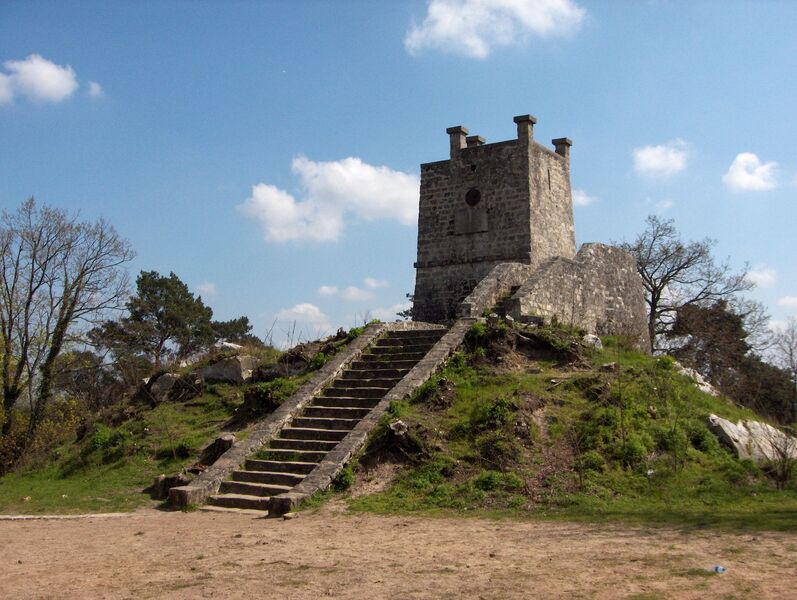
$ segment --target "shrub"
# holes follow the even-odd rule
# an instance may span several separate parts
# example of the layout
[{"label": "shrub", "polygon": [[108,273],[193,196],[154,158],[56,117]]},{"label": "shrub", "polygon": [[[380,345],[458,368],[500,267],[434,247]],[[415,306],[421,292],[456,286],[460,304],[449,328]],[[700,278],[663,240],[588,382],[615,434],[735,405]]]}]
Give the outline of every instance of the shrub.
[{"label": "shrub", "polygon": [[599,472],[604,470],[605,466],[605,461],[602,455],[595,450],[590,450],[580,455],[576,460],[575,468],[580,472],[589,471]]},{"label": "shrub", "polygon": [[503,480],[502,474],[496,471],[489,470],[481,472],[475,479],[474,484],[477,488],[486,491],[492,491],[501,487]]},{"label": "shrub", "polygon": [[117,459],[123,456],[132,437],[129,431],[121,428],[113,428],[99,422],[96,427],[89,446],[90,450],[100,452],[104,461],[109,462]]},{"label": "shrub", "polygon": [[354,472],[350,464],[347,464],[341,469],[335,477],[332,483],[333,488],[337,491],[342,491],[347,489],[354,483]]},{"label": "shrub", "polygon": [[308,370],[312,371],[320,369],[331,357],[327,355],[323,352],[317,352],[310,361],[308,365]]}]

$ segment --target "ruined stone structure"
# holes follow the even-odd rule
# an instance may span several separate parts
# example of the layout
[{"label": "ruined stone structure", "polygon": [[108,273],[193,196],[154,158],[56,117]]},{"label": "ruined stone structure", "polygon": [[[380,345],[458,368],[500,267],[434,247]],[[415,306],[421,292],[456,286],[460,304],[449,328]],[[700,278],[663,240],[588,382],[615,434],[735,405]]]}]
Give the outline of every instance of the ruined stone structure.
[{"label": "ruined stone structure", "polygon": [[421,165],[420,205],[413,319],[444,324],[462,316],[477,316],[504,296],[506,311],[518,320],[553,319],[581,326],[592,333],[631,335],[644,348],[647,334],[643,289],[631,256],[622,250],[600,244],[586,244],[576,253],[569,165],[571,141],[566,138],[553,139],[553,151],[533,141],[534,116],[524,115],[513,118],[517,126],[517,139],[489,144],[480,136],[468,136],[468,130],[461,126],[446,129],[450,137],[450,159]]}]

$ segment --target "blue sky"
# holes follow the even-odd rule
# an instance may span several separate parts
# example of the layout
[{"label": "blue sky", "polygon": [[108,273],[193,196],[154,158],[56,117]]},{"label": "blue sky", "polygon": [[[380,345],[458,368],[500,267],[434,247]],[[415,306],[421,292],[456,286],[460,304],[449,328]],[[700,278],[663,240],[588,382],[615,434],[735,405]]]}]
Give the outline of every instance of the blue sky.
[{"label": "blue sky", "polygon": [[224,319],[248,314],[262,337],[277,319],[273,337],[280,342],[294,319],[305,337],[374,316],[390,318],[414,284],[418,163],[448,158],[446,127],[461,124],[492,142],[515,137],[513,115],[533,113],[538,119],[534,137],[543,144],[563,135],[572,138],[572,183],[583,203],[574,209],[578,242],[632,239],[651,213],[673,218],[686,239],[716,238],[716,254],[741,267],[747,261],[759,286],[753,293],[778,321],[797,313],[797,267],[794,260],[794,224],[797,220],[797,34],[797,3],[544,0],[437,0],[405,2],[0,2],[0,208],[12,209],[30,195],[49,205],[78,210],[87,218],[106,217],[139,253],[130,270],[174,271]]}]

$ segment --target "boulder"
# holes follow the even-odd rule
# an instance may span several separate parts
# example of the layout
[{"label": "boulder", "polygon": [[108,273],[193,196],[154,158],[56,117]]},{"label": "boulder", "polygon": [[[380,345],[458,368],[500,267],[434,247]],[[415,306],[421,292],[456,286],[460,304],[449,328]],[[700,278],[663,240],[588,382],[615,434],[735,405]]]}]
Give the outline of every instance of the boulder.
[{"label": "boulder", "polygon": [[163,373],[149,385],[149,392],[155,400],[159,402],[165,399],[168,393],[179,379],[178,375],[174,373]]},{"label": "boulder", "polygon": [[600,350],[603,348],[602,343],[600,339],[597,335],[591,334],[585,334],[582,339],[582,343],[587,346],[595,348],[596,350]]},{"label": "boulder", "polygon": [[212,382],[243,383],[251,379],[253,370],[257,367],[257,358],[247,355],[228,357],[221,360],[200,370],[198,373],[205,381]]},{"label": "boulder", "polygon": [[227,352],[236,352],[242,350],[244,346],[226,341],[217,341],[211,346],[210,351],[214,353]]},{"label": "boulder", "polygon": [[765,423],[751,420],[746,420],[734,423],[711,413],[708,418],[708,425],[712,432],[724,443],[733,449],[740,459],[749,459],[758,464],[762,464],[785,459],[797,459],[797,438],[788,435]]},{"label": "boulder", "polygon": [[676,361],[674,364],[677,372],[690,378],[694,381],[696,387],[705,393],[709,394],[716,397],[718,397],[722,394],[708,382],[700,373],[693,369],[685,367]]},{"label": "boulder", "polygon": [[187,485],[192,479],[191,475],[181,472],[168,476],[161,474],[155,478],[152,485],[144,491],[149,492],[152,499],[159,500],[163,500],[168,497],[169,491],[172,487],[177,487]]}]

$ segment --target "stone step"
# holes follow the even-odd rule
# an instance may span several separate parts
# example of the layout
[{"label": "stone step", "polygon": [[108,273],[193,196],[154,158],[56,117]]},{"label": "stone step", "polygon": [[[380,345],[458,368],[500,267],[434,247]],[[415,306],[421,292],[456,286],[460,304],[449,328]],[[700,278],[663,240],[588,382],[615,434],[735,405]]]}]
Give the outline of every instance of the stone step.
[{"label": "stone step", "polygon": [[294,449],[284,449],[269,448],[262,450],[268,455],[260,460],[271,461],[306,462],[319,463],[326,456],[327,452],[323,451],[298,450]]},{"label": "stone step", "polygon": [[233,481],[227,480],[222,482],[219,489],[220,493],[227,494],[238,494],[262,497],[268,497],[278,495],[289,491],[294,486],[278,485],[271,485],[239,481]]},{"label": "stone step", "polygon": [[341,397],[364,398],[381,398],[388,392],[390,388],[372,387],[360,387],[344,388],[327,388],[322,391],[321,395],[316,398],[316,400],[321,400],[325,397]]},{"label": "stone step", "polygon": [[305,475],[285,472],[236,470],[232,474],[232,479],[235,481],[250,482],[263,484],[282,485],[292,487],[298,484],[304,479]]},{"label": "stone step", "polygon": [[343,396],[339,397],[331,397],[317,398],[314,402],[313,406],[317,404],[329,407],[360,408],[365,408],[370,409],[376,406],[382,398],[355,398]]},{"label": "stone step", "polygon": [[424,351],[422,352],[405,352],[389,354],[364,354],[360,357],[362,361],[368,363],[380,363],[404,361],[411,361],[416,364],[428,353]]},{"label": "stone step", "polygon": [[389,355],[400,353],[427,353],[432,346],[432,344],[417,345],[413,344],[411,345],[398,345],[384,346],[376,345],[369,350],[368,354]]},{"label": "stone step", "polygon": [[315,401],[319,404],[314,404],[306,408],[302,414],[306,417],[316,418],[351,419],[360,420],[373,409],[369,408],[346,407],[334,406],[328,406],[324,404],[325,398],[319,398]]},{"label": "stone step", "polygon": [[399,382],[410,369],[391,369],[373,368],[362,370],[346,369],[337,381],[355,381],[375,379],[392,379]]},{"label": "stone step", "polygon": [[340,441],[350,432],[343,430],[341,431],[333,430],[289,427],[282,428],[279,436],[284,439],[313,440]]},{"label": "stone step", "polygon": [[269,497],[261,497],[242,494],[216,494],[209,497],[208,502],[213,505],[227,508],[250,509],[263,511],[267,511],[268,505]]},{"label": "stone step", "polygon": [[245,464],[246,470],[251,471],[280,472],[306,475],[317,467],[317,463],[313,462],[285,461],[281,461],[254,459],[246,459]]},{"label": "stone step", "polygon": [[314,451],[320,451],[327,452],[333,449],[339,442],[337,441],[316,440],[290,439],[276,438],[269,441],[269,449],[301,450]]},{"label": "stone step", "polygon": [[378,346],[392,346],[415,345],[419,345],[430,346],[437,342],[440,339],[429,336],[418,336],[410,338],[402,337],[389,336],[380,339],[373,345]]},{"label": "stone step", "polygon": [[305,428],[333,429],[338,430],[351,430],[359,423],[359,419],[346,419],[324,418],[297,417],[292,420],[292,426]]},{"label": "stone step", "polygon": [[377,369],[381,370],[388,369],[397,369],[404,370],[407,372],[413,368],[417,364],[418,360],[396,360],[392,359],[388,361],[374,361],[376,360],[366,361],[362,360],[353,362],[350,368],[353,370],[373,370]]},{"label": "stone step", "polygon": [[374,388],[378,388],[386,390],[392,389],[401,379],[400,377],[394,377],[392,378],[351,379],[336,379],[332,384],[332,388],[357,388],[361,387]]},{"label": "stone step", "polygon": [[438,340],[446,333],[447,329],[415,329],[411,330],[393,331],[389,333],[389,337],[394,338],[428,338]]}]

